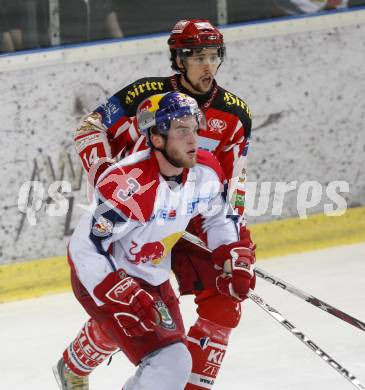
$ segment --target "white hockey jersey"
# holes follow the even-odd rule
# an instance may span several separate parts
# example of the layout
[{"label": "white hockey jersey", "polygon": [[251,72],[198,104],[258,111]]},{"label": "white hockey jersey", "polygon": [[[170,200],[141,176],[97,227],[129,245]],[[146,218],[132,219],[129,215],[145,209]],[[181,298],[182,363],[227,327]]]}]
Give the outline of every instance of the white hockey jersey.
[{"label": "white hockey jersey", "polygon": [[238,217],[231,209],[226,199],[226,187],[223,172],[218,162],[213,155],[205,151],[199,151],[196,166],[183,171],[182,183],[171,189],[160,173],[156,155],[150,150],[145,150],[127,157],[109,168],[99,179],[95,190],[96,202],[95,209],[82,217],[71,238],[69,246],[70,261],[80,280],[98,305],[102,304],[93,294],[94,289],[109,273],[123,268],[129,275],[140,278],[152,285],[157,286],[169,279],[171,268],[171,249],[181,236],[192,218],[200,213],[203,217],[203,228],[207,235],[207,244],[210,249],[239,240]]}]

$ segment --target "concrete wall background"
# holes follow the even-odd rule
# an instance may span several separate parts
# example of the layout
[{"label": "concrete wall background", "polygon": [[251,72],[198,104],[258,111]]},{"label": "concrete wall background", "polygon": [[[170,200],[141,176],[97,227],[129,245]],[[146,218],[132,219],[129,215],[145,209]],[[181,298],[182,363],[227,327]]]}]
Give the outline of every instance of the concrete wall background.
[{"label": "concrete wall background", "polygon": [[[324,188],[332,180],[348,181],[350,191],[345,196],[349,206],[365,205],[365,173],[364,169],[365,143],[364,123],[365,119],[365,22],[350,25],[296,33],[240,38],[239,34],[227,42],[228,58],[217,77],[220,84],[245,99],[254,114],[254,128],[249,157],[249,181],[265,182],[318,181]],[[26,56],[14,59],[18,65],[12,68],[8,58],[0,58],[0,83],[2,92],[0,96],[2,152],[0,156],[1,176],[0,263],[39,258],[64,254],[67,241],[83,209],[78,204],[86,204],[85,178],[72,145],[73,130],[83,114],[89,111],[122,86],[140,77],[170,74],[167,50],[155,45],[147,52],[138,52],[82,61],[82,54],[77,61],[57,61],[44,65],[39,58],[36,66],[24,66]],[[24,183],[31,180],[41,181],[46,191],[55,180],[71,181],[72,191],[66,194],[65,208],[61,216],[53,217],[47,215],[54,202],[46,192],[31,226],[32,219],[18,210],[19,191]],[[298,216],[296,190],[286,194],[282,215],[272,216],[273,187],[267,192],[266,199],[270,200],[268,210],[262,215],[249,218],[250,222],[259,222],[272,219]],[[321,212],[328,199],[324,194],[321,201],[316,207],[308,208],[308,213]],[[23,187],[23,200],[29,203],[35,198],[34,191]],[[138,41],[131,41],[129,45],[139,45]],[[40,57],[43,53],[33,54]]]}]

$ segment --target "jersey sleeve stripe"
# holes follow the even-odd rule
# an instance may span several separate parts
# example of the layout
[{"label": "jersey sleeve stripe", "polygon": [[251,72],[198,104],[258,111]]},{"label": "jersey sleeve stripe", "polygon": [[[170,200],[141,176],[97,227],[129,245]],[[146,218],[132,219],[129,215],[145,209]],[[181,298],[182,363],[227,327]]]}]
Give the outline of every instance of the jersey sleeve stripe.
[{"label": "jersey sleeve stripe", "polygon": [[116,138],[126,131],[130,127],[130,123],[129,120],[125,120],[125,122],[119,127],[114,135],[114,138]]}]

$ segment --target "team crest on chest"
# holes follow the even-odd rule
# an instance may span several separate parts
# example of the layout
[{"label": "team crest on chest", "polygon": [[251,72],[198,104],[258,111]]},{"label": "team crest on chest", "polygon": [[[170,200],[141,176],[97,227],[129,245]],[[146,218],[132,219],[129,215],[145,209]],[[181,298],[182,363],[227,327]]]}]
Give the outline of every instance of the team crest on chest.
[{"label": "team crest on chest", "polygon": [[224,120],[217,118],[210,118],[208,121],[208,129],[213,132],[220,133],[221,133],[227,128],[227,124]]}]

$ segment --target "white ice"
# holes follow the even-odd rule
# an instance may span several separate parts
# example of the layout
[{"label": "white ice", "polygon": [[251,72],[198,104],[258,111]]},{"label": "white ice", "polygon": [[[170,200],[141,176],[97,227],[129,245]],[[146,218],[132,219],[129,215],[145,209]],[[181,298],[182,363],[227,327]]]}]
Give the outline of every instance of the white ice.
[{"label": "white ice", "polygon": [[[344,390],[354,388],[351,384],[277,322],[250,300],[244,303],[244,316],[238,328],[233,332],[230,345],[214,390]],[[64,349],[76,334],[87,317],[71,293],[67,293],[0,305],[0,390],[58,390],[50,368],[59,358]],[[334,248],[259,262],[260,267],[332,305],[365,322],[365,243]],[[365,332],[358,329],[318,309],[290,294],[259,279],[256,292],[326,352],[365,384]],[[90,390],[120,390],[125,380],[134,372],[134,367],[119,353],[114,356],[110,365],[103,364],[91,376]],[[182,297],[181,308],[187,329],[196,317],[191,297]]]}]

